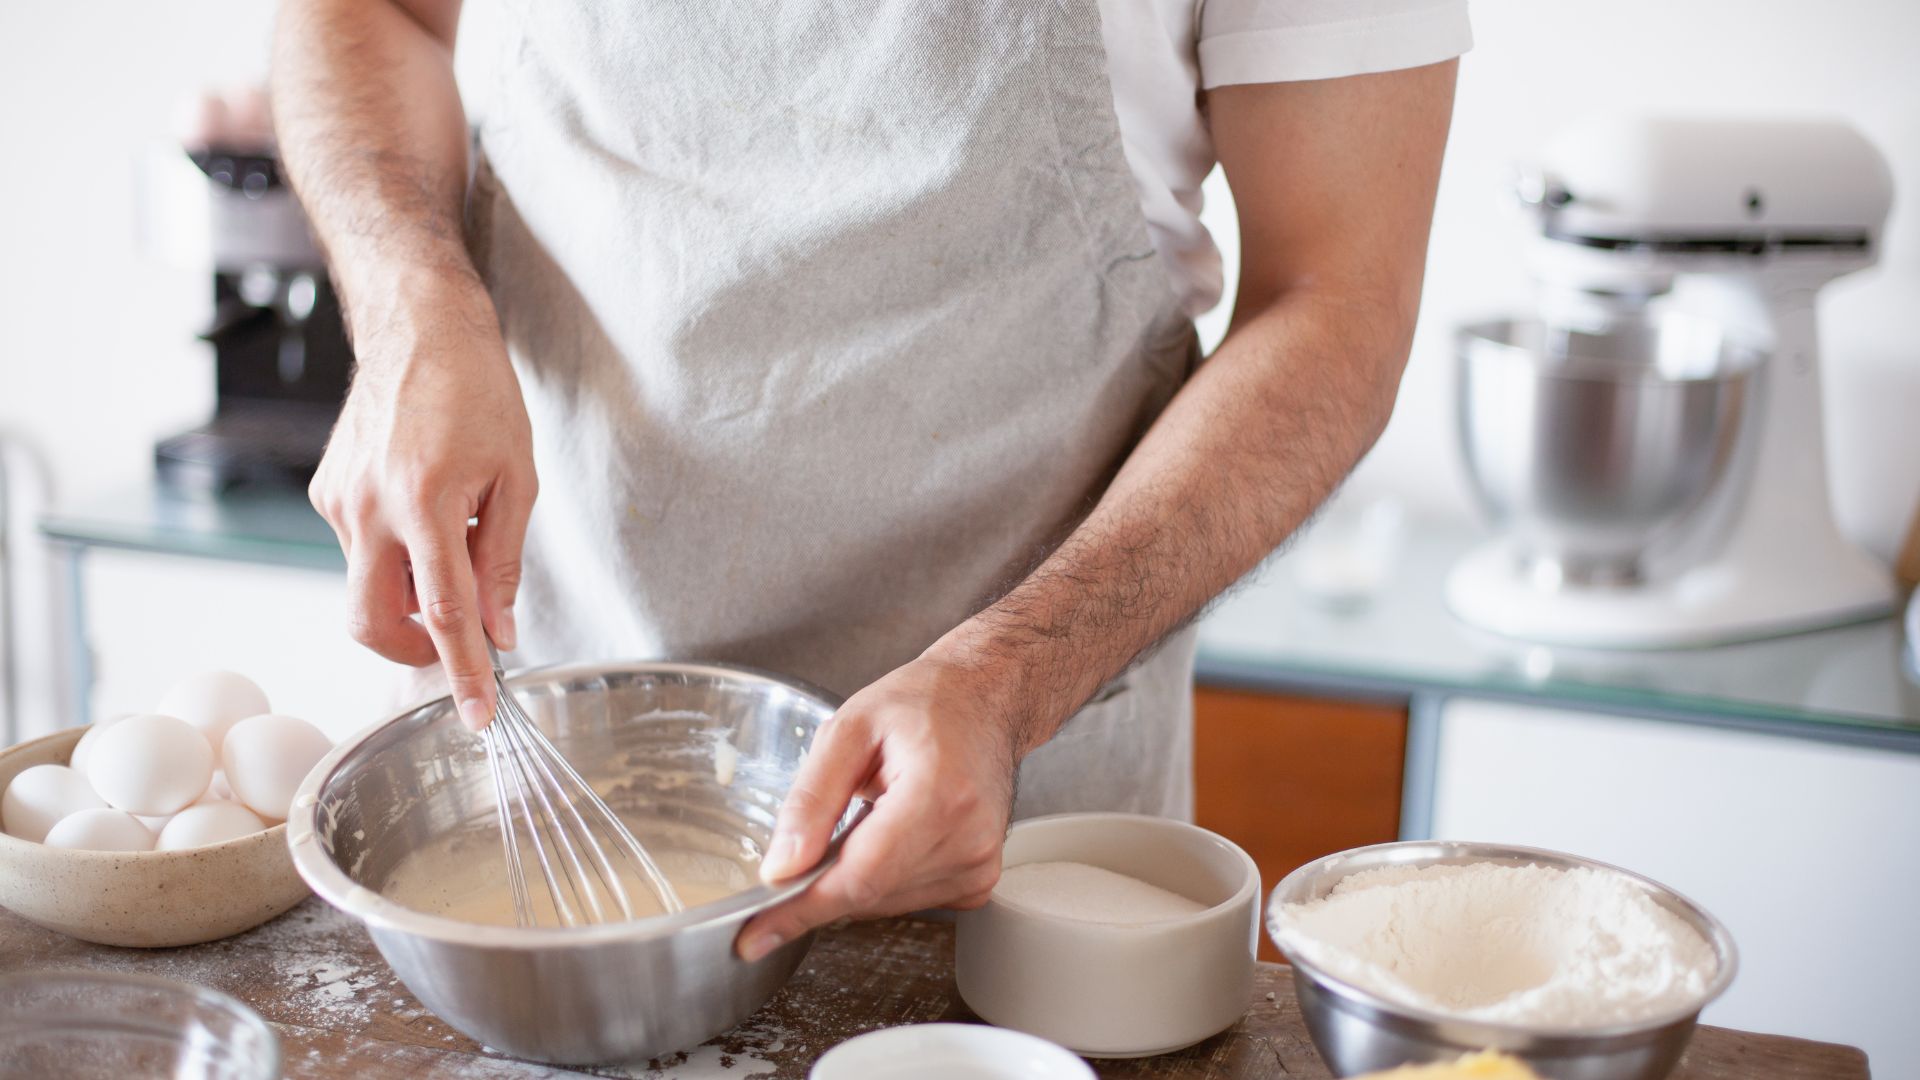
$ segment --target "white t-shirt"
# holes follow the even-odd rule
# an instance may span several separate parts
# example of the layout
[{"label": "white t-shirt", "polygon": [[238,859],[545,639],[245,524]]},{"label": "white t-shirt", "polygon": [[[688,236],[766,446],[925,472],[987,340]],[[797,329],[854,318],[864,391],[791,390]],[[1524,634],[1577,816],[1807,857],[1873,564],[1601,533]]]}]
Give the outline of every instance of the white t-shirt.
[{"label": "white t-shirt", "polygon": [[[1465,0],[1098,0],[1118,123],[1151,237],[1193,315],[1214,307],[1222,292],[1220,255],[1200,219],[1202,182],[1217,161],[1199,105],[1200,90],[1234,84],[1312,80],[1415,67],[1452,58],[1472,47]],[[496,47],[500,5],[467,3],[463,8],[457,66]],[[470,117],[485,113],[487,79],[460,79]]]},{"label": "white t-shirt", "polygon": [[1231,84],[1313,80],[1423,66],[1458,56],[1472,47],[1466,0],[1099,0],[1110,76],[1125,153],[1139,191],[1151,238],[1185,296],[1188,313],[1198,314],[1215,306],[1222,289],[1220,255],[1200,220],[1202,182],[1215,163],[1214,149],[1199,107],[1198,91]]}]

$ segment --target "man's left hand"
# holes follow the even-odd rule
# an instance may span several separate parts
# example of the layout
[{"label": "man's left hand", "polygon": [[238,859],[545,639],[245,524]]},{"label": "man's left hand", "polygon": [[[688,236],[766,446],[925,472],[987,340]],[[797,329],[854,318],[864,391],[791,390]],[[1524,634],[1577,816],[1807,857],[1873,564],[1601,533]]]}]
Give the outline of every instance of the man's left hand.
[{"label": "man's left hand", "polygon": [[856,794],[872,801],[874,810],[849,834],[837,861],[799,896],[753,919],[741,932],[735,948],[750,962],[811,930],[841,918],[892,915],[935,907],[972,908],[983,905],[999,879],[1002,848],[1010,818],[1017,756],[1013,719],[983,689],[993,685],[988,672],[922,656],[855,694],[818,732],[786,800],[761,870],[763,879],[776,882],[806,872],[822,859],[835,826]]}]

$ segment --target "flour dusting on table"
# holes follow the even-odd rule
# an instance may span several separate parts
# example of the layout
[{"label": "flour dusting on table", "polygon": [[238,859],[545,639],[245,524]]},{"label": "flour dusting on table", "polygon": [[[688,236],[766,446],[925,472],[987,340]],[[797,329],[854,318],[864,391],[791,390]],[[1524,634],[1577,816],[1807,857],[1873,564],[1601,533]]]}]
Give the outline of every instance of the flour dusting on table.
[{"label": "flour dusting on table", "polygon": [[774,1076],[780,1067],[775,1056],[787,1048],[792,1038],[784,1028],[762,1013],[757,1013],[734,1028],[698,1047],[644,1063],[600,1068],[592,1070],[602,1075],[630,1080],[747,1080]]},{"label": "flour dusting on table", "polygon": [[366,948],[364,929],[352,918],[332,908],[311,902],[253,932],[253,942],[285,957],[272,968],[282,987],[281,1001],[291,1022],[334,1031],[358,1031],[367,1026],[378,1013],[406,1020],[425,1012],[381,959]]}]

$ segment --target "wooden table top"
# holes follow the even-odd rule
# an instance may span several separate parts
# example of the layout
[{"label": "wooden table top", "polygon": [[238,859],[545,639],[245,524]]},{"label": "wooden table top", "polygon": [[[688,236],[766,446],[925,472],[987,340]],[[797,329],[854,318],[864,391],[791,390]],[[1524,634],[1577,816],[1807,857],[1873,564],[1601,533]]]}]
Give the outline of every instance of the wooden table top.
[{"label": "wooden table top", "polygon": [[[96,946],[55,934],[0,910],[0,971],[83,968],[143,973],[206,985],[231,994],[258,1011],[280,1033],[288,1078],[510,1080],[589,1075],[687,1080],[803,1080],[810,1064],[829,1047],[863,1032],[906,1023],[972,1019],[956,993],[952,973],[952,925],[935,921],[896,918],[826,931],[789,985],[744,1024],[693,1050],[654,1062],[578,1072],[505,1059],[453,1030],[419,1004],[385,965],[360,925],[311,898],[289,914],[247,934],[202,946],[150,951]],[[1231,1030],[1183,1052],[1146,1059],[1091,1063],[1108,1080],[1316,1080],[1330,1076],[1308,1039],[1286,967],[1262,963],[1246,1016]],[[1863,1080],[1869,1076],[1865,1054],[1850,1047],[1702,1026],[1697,1032],[1674,1080]]]}]

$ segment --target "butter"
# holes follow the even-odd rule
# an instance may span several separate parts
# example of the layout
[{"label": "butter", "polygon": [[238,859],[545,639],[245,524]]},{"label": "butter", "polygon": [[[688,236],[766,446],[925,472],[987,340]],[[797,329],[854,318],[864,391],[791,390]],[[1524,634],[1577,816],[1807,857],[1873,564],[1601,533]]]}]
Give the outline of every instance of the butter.
[{"label": "butter", "polygon": [[1465,1055],[1456,1062],[1430,1065],[1410,1065],[1382,1072],[1370,1073],[1355,1080],[1541,1080],[1534,1072],[1517,1059],[1492,1051],[1484,1051]]}]

